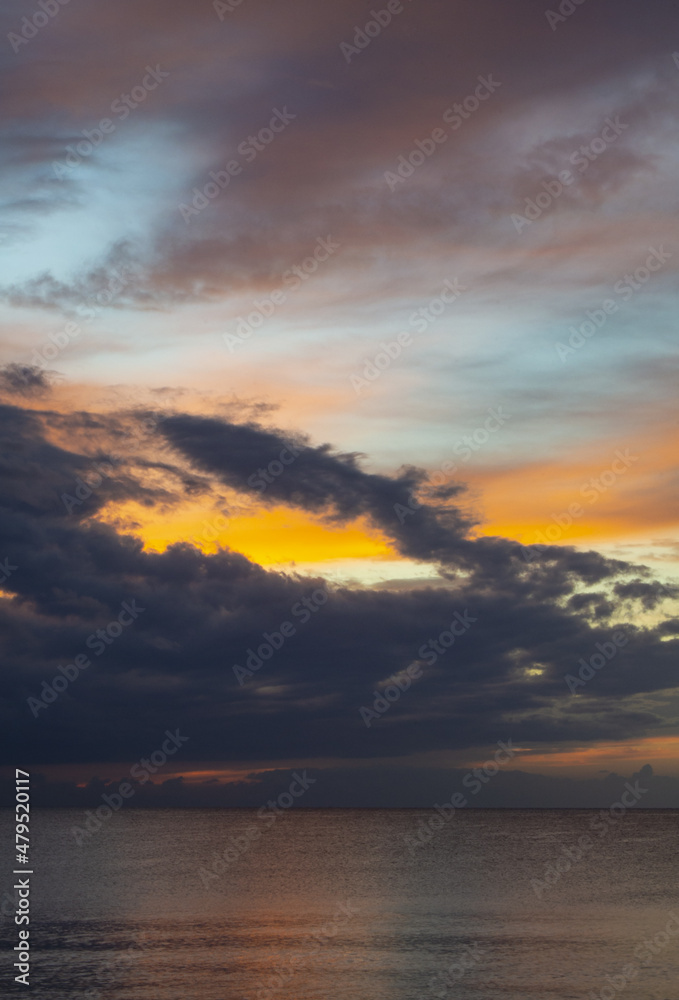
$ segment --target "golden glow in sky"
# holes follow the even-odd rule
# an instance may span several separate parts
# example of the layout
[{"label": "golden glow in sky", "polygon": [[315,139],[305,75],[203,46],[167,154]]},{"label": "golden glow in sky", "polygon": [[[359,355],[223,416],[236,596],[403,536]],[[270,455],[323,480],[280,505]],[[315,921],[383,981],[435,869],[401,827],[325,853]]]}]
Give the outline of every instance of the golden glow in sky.
[{"label": "golden glow in sky", "polygon": [[218,512],[191,505],[169,511],[164,515],[135,503],[110,505],[101,514],[101,519],[141,537],[147,550],[163,552],[170,544],[188,542],[206,553],[214,553],[220,546],[231,548],[264,567],[293,562],[312,563],[343,559],[398,558],[388,542],[362,520],[346,526],[336,526],[303,512],[284,508],[261,510],[251,515],[226,519]]}]

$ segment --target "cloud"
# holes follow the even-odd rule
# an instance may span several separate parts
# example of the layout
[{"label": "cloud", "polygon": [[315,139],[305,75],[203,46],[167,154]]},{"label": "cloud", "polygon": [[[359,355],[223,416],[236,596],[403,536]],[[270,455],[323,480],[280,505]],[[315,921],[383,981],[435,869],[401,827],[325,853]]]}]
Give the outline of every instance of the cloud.
[{"label": "cloud", "polygon": [[[667,41],[674,29],[672,4],[581,5],[557,33],[532,1],[412,4],[348,64],[339,48],[368,17],[359,0],[296,0],[272,7],[265,21],[255,3],[243,3],[221,23],[209,1],[123,0],[74,12],[68,5],[16,53],[5,45],[4,138],[7,273],[1,291],[19,355],[0,375],[0,563],[15,567],[1,584],[0,615],[5,632],[0,717],[15,747],[32,763],[128,759],[143,754],[151,728],[184,723],[205,760],[282,760],[343,754],[371,759],[495,742],[512,724],[533,742],[592,741],[663,732],[669,720],[660,695],[675,691],[676,619],[663,616],[667,592],[644,565],[565,547],[526,550],[506,537],[481,537],[477,498],[454,481],[433,490],[419,464],[434,463],[480,409],[507,402],[513,423],[480,459],[496,470],[493,522],[503,534],[551,509],[544,485],[606,425],[622,438],[632,425],[665,440],[670,417],[652,423],[660,398],[671,399],[672,285],[677,256],[563,369],[553,343],[608,295],[613,282],[642,265],[650,246],[674,240],[677,75]],[[208,555],[184,542],[154,553],[119,528],[135,505],[160,521],[198,498],[210,509],[233,492],[258,511],[295,511],[333,527],[365,523],[406,559],[428,564],[434,584],[365,589],[267,570],[230,548]],[[103,378],[116,379],[133,351],[139,380],[162,364],[258,395],[249,407],[181,397],[159,414],[133,403],[104,414],[94,400]],[[454,275],[464,276],[465,299],[364,397],[347,390],[354,359],[367,355]],[[329,233],[343,250],[233,359],[217,336]],[[83,309],[97,323],[62,356],[92,382],[88,402],[47,393],[54,376],[24,365],[25,336],[47,344],[55,314]],[[539,220],[518,235],[509,217],[617,114],[628,126]],[[646,475],[621,489],[616,525],[646,522],[670,531],[670,451],[649,460]],[[477,621],[369,731],[359,715],[386,677],[428,657],[458,611]],[[146,611],[35,719],[25,701],[39,693],[133,597]],[[443,113],[490,73],[500,86],[392,193],[384,177],[441,125]],[[627,645],[575,695],[563,681],[621,628]],[[188,224],[178,210],[236,156],[244,170]],[[53,167],[106,117],[116,125],[63,181]],[[123,119],[111,105],[140,82],[149,63],[170,75]],[[234,675],[287,620],[297,630],[241,687]],[[276,106],[294,114],[290,127],[251,157],[238,149],[268,123]],[[287,401],[280,424],[316,427],[316,438],[272,426],[268,399]],[[425,776],[382,773],[392,801]],[[329,600],[305,621],[292,608],[324,589]],[[0,13],[4,34],[18,29],[25,11],[14,1]],[[602,502],[598,525],[615,520]]]},{"label": "cloud", "polygon": [[[672,16],[657,4],[651,19],[629,2],[616,8],[614,25],[583,8],[556,40],[540,11],[524,0],[508,13],[487,2],[470,10],[434,3],[427,9],[409,6],[362,55],[347,66],[338,45],[351,38],[366,10],[349,0],[321,9],[306,0],[294,0],[286,14],[263,21],[247,3],[221,25],[209,3],[198,11],[187,2],[149,6],[145,13],[126,0],[108,14],[105,40],[98,10],[68,21],[68,11],[10,60],[6,106],[9,165],[40,171],[40,205],[88,205],[103,177],[115,181],[127,148],[142,127],[162,145],[170,132],[176,153],[171,191],[164,193],[168,210],[149,216],[143,239],[129,232],[137,265],[128,292],[140,307],[219,299],[247,288],[254,293],[304,256],[317,236],[332,232],[347,247],[341,269],[357,275],[387,247],[392,268],[409,265],[413,237],[422,255],[440,261],[443,249],[464,260],[476,244],[495,251],[516,242],[509,215],[582,142],[591,140],[607,115],[619,113],[631,124],[615,145],[600,157],[556,208],[580,234],[589,227],[594,206],[618,213],[617,193],[643,211],[647,201],[647,172],[673,177],[672,128],[676,127],[675,72],[666,44]],[[171,75],[116,131],[66,183],[55,183],[52,163],[110,112],[111,102],[135,85],[149,60],[165,66]],[[383,175],[439,124],[445,109],[473,90],[479,76],[490,72],[502,85],[392,197]],[[297,119],[244,169],[188,228],[177,209],[209,181],[209,173],[237,156],[239,144],[266,125],[273,108],[284,103]],[[15,304],[75,298],[95,280],[87,255],[76,278],[30,279],[4,290]],[[162,19],[163,31],[154,35],[151,55],[145,32],[149,19]],[[40,46],[49,33],[51,63],[43,65]],[[114,267],[115,249],[104,245],[100,257]],[[53,65],[77,65],[78,73],[53,73]],[[115,61],[93,57],[102,47],[116,53]],[[223,49],[228,38],[237,38],[225,62]],[[500,44],[512,31],[513,45]],[[15,18],[6,12],[7,31]],[[574,50],[579,69],[572,72]]]},{"label": "cloud", "polygon": [[[269,485],[262,498],[348,521],[362,514],[395,538],[402,551],[443,566],[440,586],[393,591],[330,586],[323,579],[269,572],[228,548],[209,556],[182,542],[161,553],[144,552],[139,541],[95,520],[103,491],[96,488],[75,516],[67,512],[59,494],[92,460],[80,443],[99,449],[98,434],[114,440],[122,415],[82,412],[67,416],[6,405],[0,411],[3,434],[3,485],[0,497],[0,553],[16,568],[2,586],[12,596],[0,598],[4,661],[0,704],[8,745],[27,763],[138,759],[152,733],[179,724],[191,739],[192,753],[200,760],[283,760],[341,756],[386,757],[495,742],[513,722],[523,738],[539,742],[624,738],[661,731],[665,721],[643,696],[673,688],[677,641],[663,625],[643,625],[634,616],[635,601],[656,609],[663,596],[644,567],[555,546],[528,564],[515,542],[469,536],[465,519],[453,506],[422,505],[400,526],[393,509],[421,479],[417,469],[390,476],[364,472],[357,458],[276,430],[177,412],[160,421],[154,436],[130,447],[125,466],[106,486],[109,498],[166,506],[182,502],[183,490],[144,481],[152,467],[177,484],[197,476],[206,495],[226,484],[251,496],[261,493],[248,479],[295,440],[301,452]],[[423,678],[368,730],[358,708],[373,705],[378,682],[424,659]],[[572,695],[563,679],[618,629],[624,629],[629,643],[579,694]],[[116,618],[124,600],[135,599],[145,612],[99,655],[92,655],[91,636]],[[59,697],[33,716],[26,699],[39,698],[76,656],[89,653],[90,663]],[[458,613],[470,615],[474,625],[451,647],[431,653]],[[68,434],[71,449],[47,442],[49,433]],[[257,652],[274,632],[275,653]],[[241,686],[232,667],[253,671]],[[325,591],[311,613],[303,602]],[[295,630],[282,643],[285,621]],[[625,603],[615,601],[616,584]]]},{"label": "cloud", "polygon": [[[363,472],[358,463],[359,455],[334,453],[329,445],[313,447],[304,441],[292,446],[284,434],[251,425],[230,424],[222,420],[196,416],[178,415],[163,421],[162,432],[173,445],[199,469],[216,474],[227,484],[241,490],[261,494],[264,499],[327,514],[330,519],[349,521],[366,515],[391,537],[397,539],[404,555],[427,559],[442,555],[459,543],[470,525],[456,508],[419,507],[417,516],[413,494],[426,477],[423,470],[405,468],[394,478]],[[457,486],[448,492],[457,496],[463,487]],[[272,475],[268,470],[271,463],[278,474]],[[416,528],[406,524],[410,519],[416,523]],[[289,465],[281,462],[281,452]]]},{"label": "cloud", "polygon": [[[316,782],[296,804],[295,808],[397,808],[432,809],[434,804],[450,800],[455,791],[466,797],[469,808],[560,808],[591,809],[610,808],[627,791],[626,782],[638,782],[639,791],[644,790],[638,808],[679,808],[679,778],[655,774],[651,765],[645,765],[629,777],[611,772],[586,779],[532,773],[505,766],[472,797],[469,782],[462,784],[471,770],[377,765],[371,768],[336,767],[308,770],[308,776]],[[213,778],[202,782],[162,777],[162,771],[141,786],[124,771],[114,781],[93,777],[86,784],[46,779],[41,773],[32,774],[32,801],[39,807],[91,809],[102,804],[102,794],[115,795],[121,782],[129,783],[136,791],[126,802],[125,808],[258,808],[287,788],[295,770],[281,768],[255,773],[243,772],[242,780],[224,782]],[[14,784],[0,779],[0,792],[10,797]]]},{"label": "cloud", "polygon": [[48,373],[32,365],[10,363],[0,370],[0,393],[23,396],[41,396],[49,392],[52,386]]}]

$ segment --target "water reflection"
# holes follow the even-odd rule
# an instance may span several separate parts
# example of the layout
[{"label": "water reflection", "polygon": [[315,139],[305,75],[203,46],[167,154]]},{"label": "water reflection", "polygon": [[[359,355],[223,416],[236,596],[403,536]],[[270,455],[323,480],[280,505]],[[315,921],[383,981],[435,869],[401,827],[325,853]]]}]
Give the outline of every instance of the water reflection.
[{"label": "water reflection", "polygon": [[[633,982],[633,1000],[674,998],[679,977],[679,916],[670,924],[679,867],[674,848],[679,816],[676,812],[629,813],[612,835],[581,858],[567,853],[591,820],[589,812],[466,811],[444,826],[428,844],[410,851],[406,840],[417,828],[417,811],[292,810],[256,839],[246,837],[257,816],[249,810],[143,811],[128,809],[79,848],[70,832],[78,814],[47,810],[35,816],[35,886],[31,929],[35,947],[32,982],[37,995],[54,1000],[231,1000],[358,1000],[423,1000],[434,997],[505,1000],[608,996]],[[15,943],[15,927],[7,919],[0,928],[5,959]],[[550,882],[545,879],[559,858],[570,857]],[[10,814],[4,813],[2,835],[8,835]],[[225,862],[215,874],[213,857]],[[658,953],[639,944],[648,940]]]}]

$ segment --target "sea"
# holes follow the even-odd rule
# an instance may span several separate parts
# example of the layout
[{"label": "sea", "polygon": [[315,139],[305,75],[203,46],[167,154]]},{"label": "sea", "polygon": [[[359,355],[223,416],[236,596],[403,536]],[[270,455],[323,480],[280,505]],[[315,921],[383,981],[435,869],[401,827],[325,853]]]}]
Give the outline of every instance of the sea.
[{"label": "sea", "polygon": [[[679,1000],[679,811],[634,811],[606,820],[591,810],[457,810],[452,817],[432,810],[288,810],[274,816],[251,810],[142,810],[129,807],[96,822],[79,810],[42,810],[32,813],[29,919],[30,987],[13,981],[19,927],[15,924],[14,855],[3,850],[0,936],[3,996],[23,995],[48,1000],[430,1000],[438,998],[473,1000]],[[13,813],[0,814],[0,842],[10,843]]]}]

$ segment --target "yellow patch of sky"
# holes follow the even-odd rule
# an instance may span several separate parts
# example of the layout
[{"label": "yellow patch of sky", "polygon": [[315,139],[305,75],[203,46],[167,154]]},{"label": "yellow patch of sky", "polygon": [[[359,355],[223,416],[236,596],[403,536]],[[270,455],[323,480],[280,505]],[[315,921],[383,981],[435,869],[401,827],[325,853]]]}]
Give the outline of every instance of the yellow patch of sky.
[{"label": "yellow patch of sky", "polygon": [[362,519],[343,525],[334,525],[303,512],[284,508],[269,509],[227,519],[219,511],[189,504],[165,511],[131,502],[121,505],[108,505],[99,513],[99,519],[141,538],[146,550],[161,552],[174,543],[188,542],[207,554],[215,553],[219,547],[228,547],[265,566],[295,563],[315,563],[341,559],[399,559],[389,542]]}]

